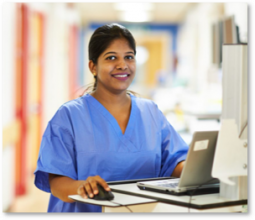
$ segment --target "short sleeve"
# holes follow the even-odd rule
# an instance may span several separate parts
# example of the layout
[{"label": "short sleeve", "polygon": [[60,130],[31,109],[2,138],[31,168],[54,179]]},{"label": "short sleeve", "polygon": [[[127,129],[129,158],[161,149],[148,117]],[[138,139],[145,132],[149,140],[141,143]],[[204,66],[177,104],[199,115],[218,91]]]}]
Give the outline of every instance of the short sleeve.
[{"label": "short sleeve", "polygon": [[160,112],[161,122],[161,132],[162,142],[161,146],[162,154],[161,169],[160,176],[165,176],[163,177],[171,176],[172,173],[178,163],[182,161],[186,160],[187,154],[189,147],[181,137],[175,130],[165,117],[162,112]]},{"label": "short sleeve", "polygon": [[77,179],[77,172],[73,139],[72,135],[68,129],[64,127],[54,123],[55,122],[50,121],[48,125],[42,138],[37,165],[35,173],[35,185],[40,189],[47,192],[50,192],[50,188],[48,178],[49,173],[61,175],[69,177],[73,179]]}]

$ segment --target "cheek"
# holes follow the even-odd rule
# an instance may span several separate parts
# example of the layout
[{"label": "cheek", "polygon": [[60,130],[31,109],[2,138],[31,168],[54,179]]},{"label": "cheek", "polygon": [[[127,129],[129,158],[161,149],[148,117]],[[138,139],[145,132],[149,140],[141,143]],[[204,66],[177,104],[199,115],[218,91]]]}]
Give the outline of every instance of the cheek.
[{"label": "cheek", "polygon": [[108,65],[106,64],[98,68],[98,74],[102,76],[103,75],[109,74],[113,69],[113,66],[112,65]]},{"label": "cheek", "polygon": [[135,75],[136,69],[136,63],[132,64],[129,66],[129,67],[133,74],[134,73]]}]

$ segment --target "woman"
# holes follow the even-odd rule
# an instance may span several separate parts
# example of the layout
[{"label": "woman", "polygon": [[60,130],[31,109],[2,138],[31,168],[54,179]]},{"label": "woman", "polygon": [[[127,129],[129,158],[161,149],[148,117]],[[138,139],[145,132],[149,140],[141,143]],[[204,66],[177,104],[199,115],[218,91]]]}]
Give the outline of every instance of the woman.
[{"label": "woman", "polygon": [[97,184],[101,185],[106,190],[110,190],[106,181],[172,176],[179,177],[189,148],[166,119],[162,113],[152,101],[140,98],[128,93],[127,89],[135,76],[136,66],[135,57],[136,51],[134,38],[126,28],[117,24],[110,24],[98,28],[93,34],[89,43],[89,67],[95,79],[93,91],[62,105],[48,124],[42,140],[35,176],[35,185],[40,189],[51,193],[48,212],[100,212],[102,207],[75,202],[67,197],[69,195],[78,194],[86,198],[98,193]]}]

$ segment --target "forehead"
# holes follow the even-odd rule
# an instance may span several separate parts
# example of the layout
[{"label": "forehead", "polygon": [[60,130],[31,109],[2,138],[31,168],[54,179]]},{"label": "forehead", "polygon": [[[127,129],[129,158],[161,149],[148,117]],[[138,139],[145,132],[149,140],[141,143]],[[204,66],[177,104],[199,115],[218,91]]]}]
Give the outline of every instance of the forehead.
[{"label": "forehead", "polygon": [[105,50],[103,53],[111,51],[115,52],[124,50],[127,51],[132,51],[133,53],[133,49],[130,46],[128,40],[124,38],[120,38],[118,39],[114,39]]}]

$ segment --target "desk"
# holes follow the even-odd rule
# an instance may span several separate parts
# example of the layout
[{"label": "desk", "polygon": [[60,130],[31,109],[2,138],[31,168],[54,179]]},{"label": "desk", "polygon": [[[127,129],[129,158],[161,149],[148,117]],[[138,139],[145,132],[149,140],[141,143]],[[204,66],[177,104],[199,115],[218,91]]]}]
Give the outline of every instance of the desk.
[{"label": "desk", "polygon": [[[236,201],[220,198],[219,193],[213,194],[193,196],[190,201],[190,196],[179,196],[164,194],[142,190],[139,189],[136,185],[136,183],[131,183],[127,184],[111,185],[110,186],[113,192],[123,193],[123,197],[128,194],[135,196],[140,196],[144,198],[148,198],[156,200],[156,202],[140,204],[133,204],[128,207],[134,212],[207,212],[244,212],[247,202],[246,200]],[[104,206],[103,209],[104,212],[130,212],[124,207],[110,207]]]},{"label": "desk", "polygon": [[[218,193],[214,194],[200,195],[192,196],[192,197],[185,195],[179,196],[164,194],[160,193],[141,190],[136,186],[136,182],[126,183],[119,183],[121,184],[112,183],[114,184],[108,183],[109,187],[110,186],[115,197],[112,201],[117,203],[113,203],[110,201],[98,201],[91,199],[84,199],[76,195],[69,197],[79,202],[83,202],[102,206],[102,211],[105,212],[135,212],[152,212],[179,213],[190,212],[195,213],[230,212],[245,212],[246,210],[247,200],[232,200],[221,198]],[[123,205],[116,204],[118,203],[123,204]]]}]

